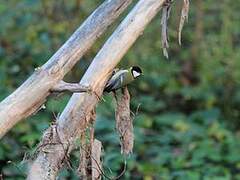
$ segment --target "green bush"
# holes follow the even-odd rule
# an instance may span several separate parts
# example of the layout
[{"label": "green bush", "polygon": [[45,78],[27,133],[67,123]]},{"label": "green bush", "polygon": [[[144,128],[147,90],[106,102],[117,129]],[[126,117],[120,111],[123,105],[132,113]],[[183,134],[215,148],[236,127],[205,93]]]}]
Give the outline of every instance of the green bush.
[{"label": "green bush", "polygon": [[[124,67],[137,64],[143,68],[144,76],[130,86],[132,112],[135,112],[140,107],[134,119],[135,142],[134,153],[127,160],[127,170],[123,179],[142,179],[147,180],[158,179],[221,180],[240,179],[240,136],[239,125],[240,113],[239,109],[240,101],[240,53],[239,49],[240,45],[240,16],[239,12],[240,0],[206,1],[197,0],[191,2],[191,7],[189,21],[183,29],[183,47],[177,46],[177,24],[179,19],[176,5],[172,10],[174,15],[170,20],[169,33],[170,37],[169,61],[162,56],[160,33],[160,13],[153,21],[129,51],[119,66]],[[83,0],[79,7],[76,6],[77,0],[46,1],[32,0],[9,0],[0,2],[0,100],[2,100],[13,91],[33,72],[35,68],[43,64],[56,51],[78,26],[101,2]],[[24,179],[27,171],[27,159],[34,156],[34,151],[44,131],[64,108],[70,96],[66,95],[56,98],[52,97],[48,98],[47,109],[43,110],[14,127],[0,142],[0,171],[4,179]],[[124,158],[120,153],[119,140],[115,131],[114,114],[114,100],[107,94],[97,108],[96,137],[104,143],[104,172],[110,176],[116,176],[123,170]],[[98,41],[95,45],[66,77],[67,81],[79,81],[91,60],[97,52],[106,38],[119,23],[115,23],[106,35]],[[61,177],[77,179],[76,173],[72,170],[65,170],[61,172]],[[73,152],[72,162],[74,168],[77,168],[78,152]]]}]

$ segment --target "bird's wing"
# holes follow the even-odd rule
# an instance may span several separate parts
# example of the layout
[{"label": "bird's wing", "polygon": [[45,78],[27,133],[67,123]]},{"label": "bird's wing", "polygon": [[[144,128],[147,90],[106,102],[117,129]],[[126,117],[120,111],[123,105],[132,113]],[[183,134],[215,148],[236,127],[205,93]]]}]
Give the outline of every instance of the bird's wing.
[{"label": "bird's wing", "polygon": [[125,73],[128,73],[128,70],[120,70],[116,72],[110,79],[107,84],[105,88],[105,92],[106,90],[107,92],[118,88],[121,87],[123,82]]}]

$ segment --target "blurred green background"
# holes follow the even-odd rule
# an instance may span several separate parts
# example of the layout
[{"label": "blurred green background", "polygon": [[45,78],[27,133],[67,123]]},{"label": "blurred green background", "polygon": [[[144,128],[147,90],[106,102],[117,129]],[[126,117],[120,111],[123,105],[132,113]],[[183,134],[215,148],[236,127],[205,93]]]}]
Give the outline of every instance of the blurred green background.
[{"label": "blurred green background", "polygon": [[[169,33],[170,38],[169,61],[162,56],[161,41],[160,13],[153,21],[125,56],[120,66],[124,68],[136,64],[142,67],[144,71],[144,76],[130,86],[131,100],[131,108],[134,113],[140,104],[139,112],[134,119],[135,141],[134,152],[128,159],[128,167],[123,179],[139,179],[150,180],[154,179],[205,180],[221,180],[240,179],[240,126],[239,122],[240,88],[239,82],[240,78],[240,0],[233,1],[229,0],[214,1],[210,0],[193,0],[191,4],[189,23],[183,29],[183,44],[181,48],[177,43],[177,28],[179,20],[180,7],[179,1],[175,2],[170,20]],[[44,64],[93,10],[104,1],[96,0],[1,0],[0,5],[0,101],[12,92],[32,74],[35,68]],[[71,94],[69,94],[57,98],[49,97],[46,104],[47,108],[14,127],[0,142],[0,172],[4,179],[25,179],[27,171],[27,159],[32,156],[44,130],[50,125],[52,121],[64,108]],[[104,150],[104,172],[110,176],[115,176],[122,171],[124,160],[120,153],[119,140],[115,131],[114,114],[114,102],[110,95],[106,95],[97,108],[96,137],[103,142]],[[64,80],[71,82],[78,82],[91,61],[107,38],[118,24],[119,20],[108,31],[67,75]],[[60,179],[78,179],[74,169],[66,169],[61,172]],[[73,168],[77,169],[79,152],[75,151],[72,155]],[[127,11],[119,18],[127,15]]]}]

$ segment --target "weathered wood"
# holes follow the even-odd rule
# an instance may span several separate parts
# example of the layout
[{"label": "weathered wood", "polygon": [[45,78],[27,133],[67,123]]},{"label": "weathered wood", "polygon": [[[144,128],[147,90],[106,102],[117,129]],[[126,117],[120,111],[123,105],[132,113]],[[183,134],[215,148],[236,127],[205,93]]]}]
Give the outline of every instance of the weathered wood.
[{"label": "weathered wood", "polygon": [[119,63],[121,59],[138,37],[142,34],[145,27],[153,18],[161,8],[165,1],[166,0],[140,0],[134,8],[119,26],[105,44],[96,56],[81,80],[80,84],[91,87],[98,95],[86,93],[74,93],[66,107],[57,121],[58,137],[51,137],[61,139],[61,145],[62,149],[60,149],[55,145],[51,145],[49,148],[53,151],[45,152],[40,152],[30,168],[29,175],[29,179],[53,179],[56,177],[57,173],[62,166],[66,152],[69,152],[79,134],[84,131],[84,130],[88,124],[88,120],[92,110],[94,109],[98,101],[98,96],[101,96],[105,85],[115,66]]},{"label": "weathered wood", "polygon": [[106,29],[123,11],[131,2],[133,0],[106,0],[103,4],[96,9],[87,19],[74,33],[56,53],[50,58],[48,62],[41,67],[37,68],[33,74],[33,75],[28,78],[19,88],[0,103],[0,138],[13,127],[16,123],[34,113],[44,103],[46,98],[50,94],[50,89],[56,85],[64,76],[77,62],[93,44],[96,40]]}]

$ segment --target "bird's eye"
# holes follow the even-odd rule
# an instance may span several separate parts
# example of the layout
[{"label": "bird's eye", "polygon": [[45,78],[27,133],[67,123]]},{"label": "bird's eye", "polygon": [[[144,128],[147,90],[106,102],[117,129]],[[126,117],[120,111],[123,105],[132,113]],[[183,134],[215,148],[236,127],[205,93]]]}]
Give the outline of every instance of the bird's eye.
[{"label": "bird's eye", "polygon": [[140,73],[136,71],[133,71],[133,76],[136,77],[140,76]]}]

